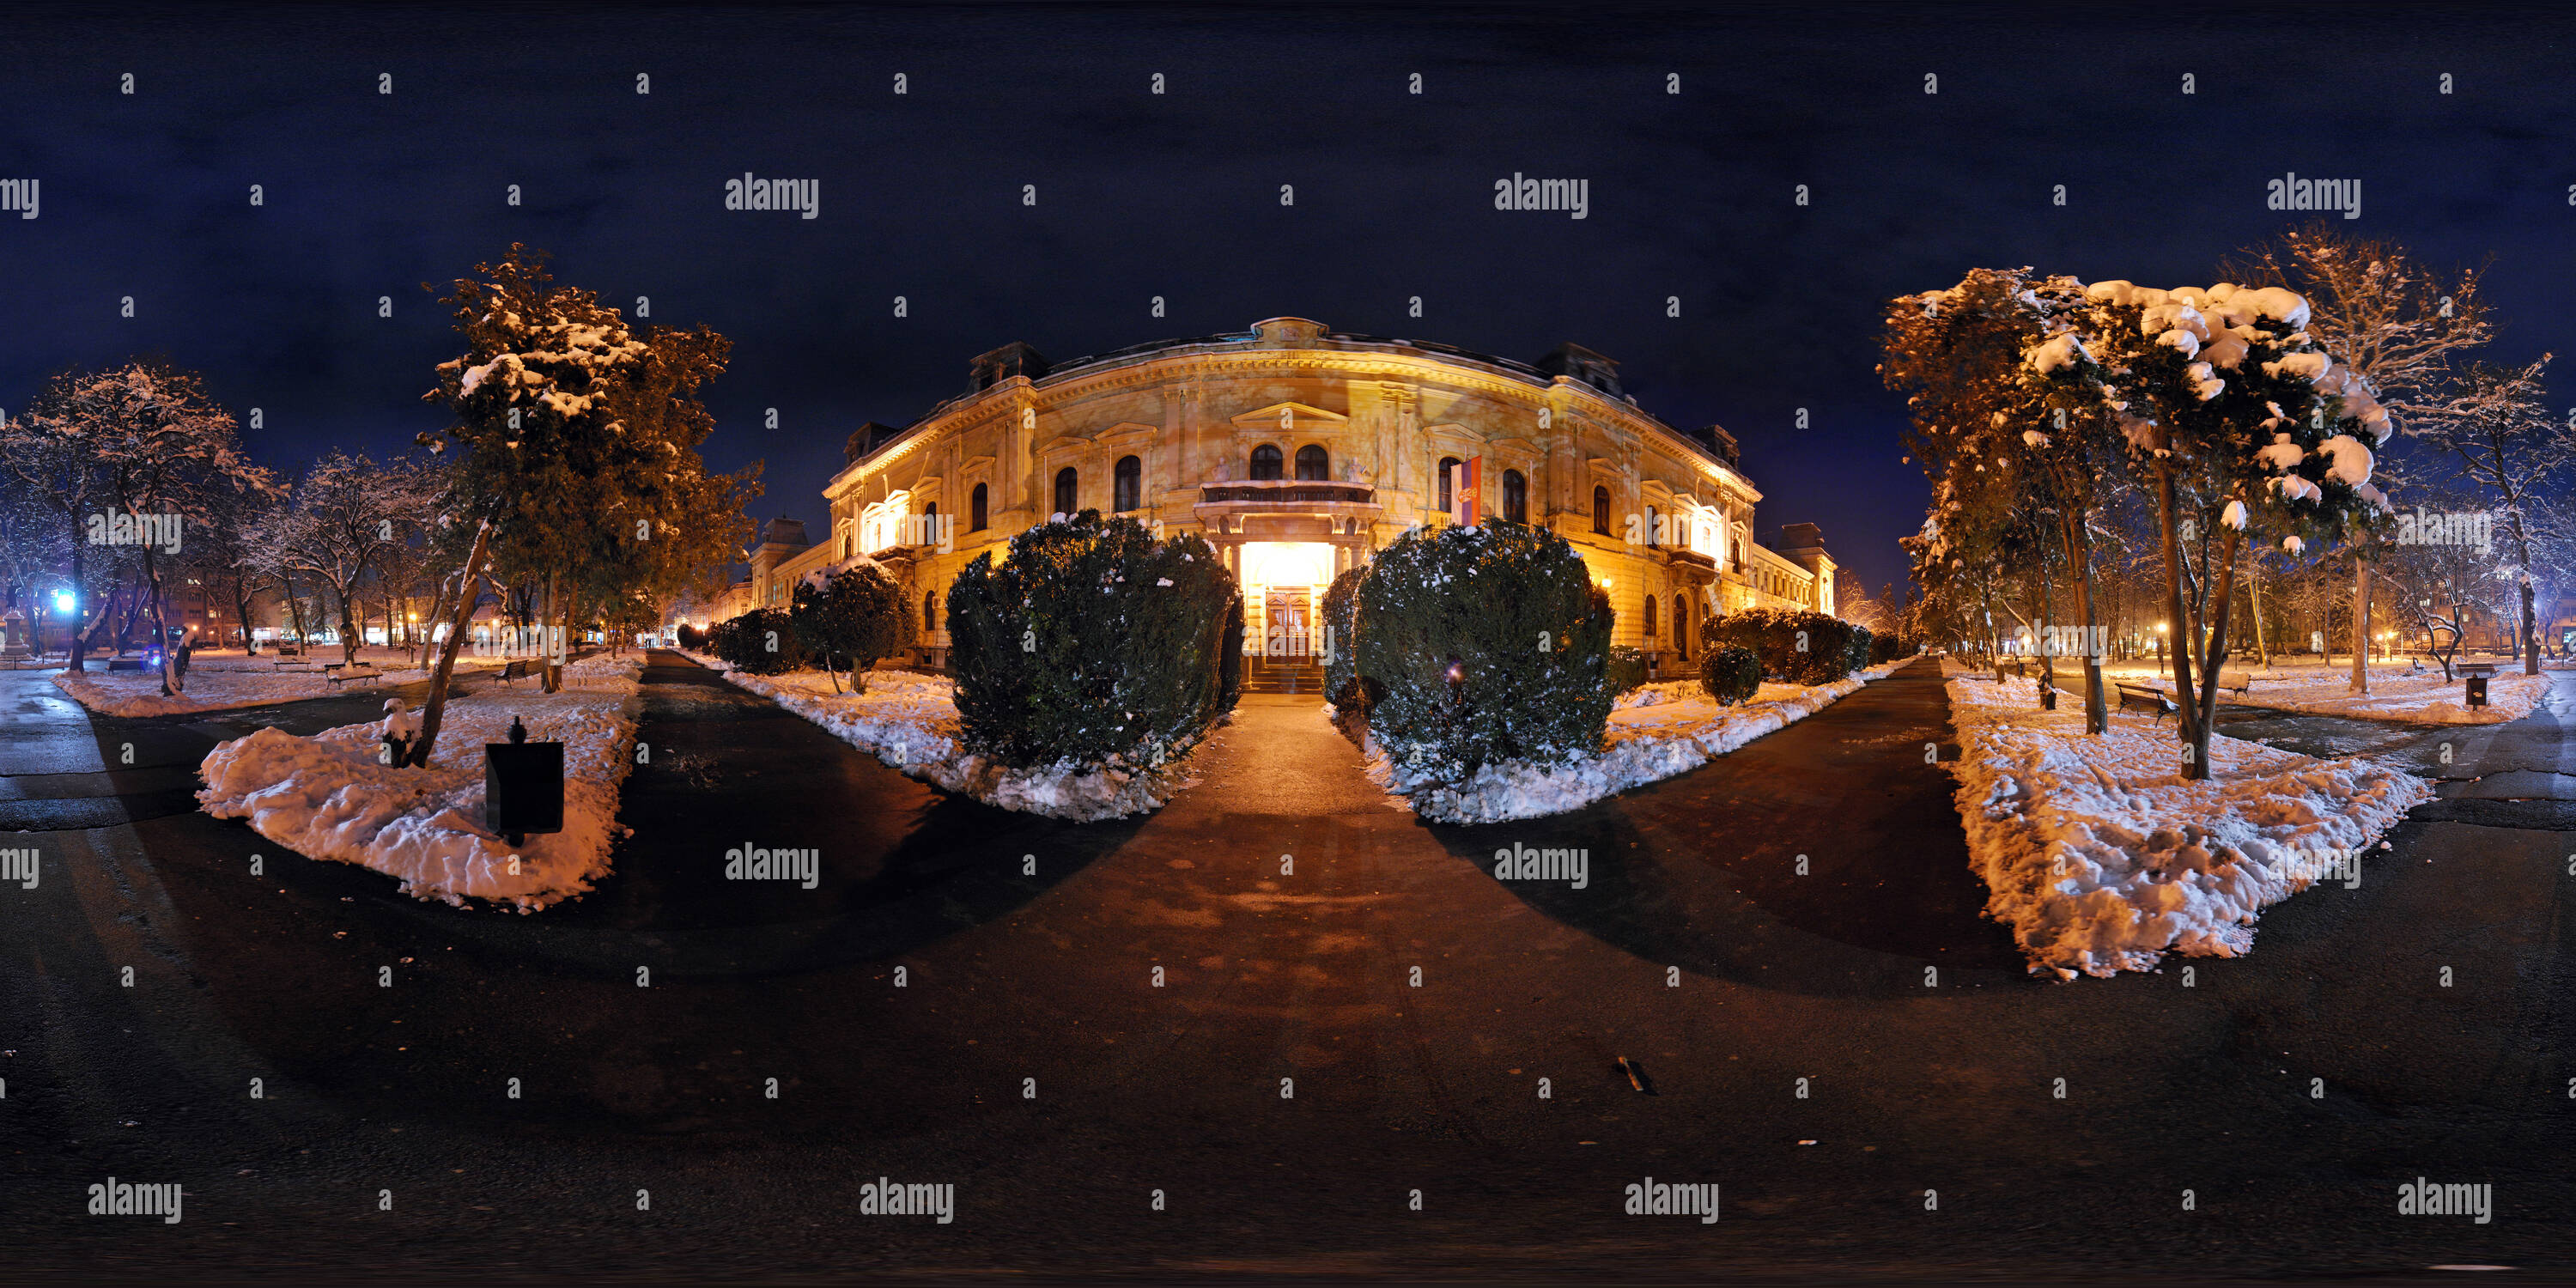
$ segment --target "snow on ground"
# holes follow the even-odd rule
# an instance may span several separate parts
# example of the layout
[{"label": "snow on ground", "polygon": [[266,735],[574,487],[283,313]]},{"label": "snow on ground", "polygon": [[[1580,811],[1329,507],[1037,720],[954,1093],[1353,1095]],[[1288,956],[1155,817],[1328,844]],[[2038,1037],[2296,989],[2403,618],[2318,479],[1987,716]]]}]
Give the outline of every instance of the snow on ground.
[{"label": "snow on ground", "polygon": [[[354,863],[397,877],[405,893],[462,907],[469,898],[511,905],[526,914],[589,891],[608,872],[620,787],[631,768],[641,656],[584,658],[567,666],[568,688],[553,695],[531,687],[450,698],[429,767],[396,769],[377,763],[384,721],[343,726],[304,738],[270,728],[218,745],[201,764],[200,807],[218,818],[246,818],[261,835],[308,857]],[[565,818],[560,833],[530,836],[515,850],[484,828],[484,743],[505,741],[514,715],[525,724],[531,741],[561,740],[565,745]],[[418,712],[398,709],[387,718],[418,723]]]},{"label": "snow on ground", "polygon": [[[2529,715],[2549,689],[2549,676],[2522,676],[2514,659],[2478,659],[2499,662],[2499,673],[2490,680],[2488,708],[2466,708],[2464,680],[2444,680],[2438,664],[2428,663],[2415,673],[2404,663],[2375,663],[2370,666],[2369,696],[2349,693],[2350,660],[2331,666],[2314,659],[2280,659],[2267,671],[2260,663],[2231,665],[2221,671],[2221,702],[2311,714],[2430,724],[2500,723]],[[2170,691],[2172,684],[2170,666],[2147,661],[2105,664],[2105,678],[2154,683]],[[2081,664],[2059,668],[2059,688],[2081,693]],[[2254,684],[2242,695],[2234,690],[2250,673]]]},{"label": "snow on ground", "polygon": [[2324,760],[2214,734],[2209,780],[2183,781],[2174,721],[2115,713],[2109,733],[2085,736],[2080,703],[2038,712],[2032,681],[1994,683],[1952,663],[1947,692],[1963,749],[1956,797],[1974,866],[1990,890],[1986,914],[2012,927],[2032,969],[2101,976],[2154,969],[2165,952],[2232,958],[2250,950],[2259,911],[2323,879],[2359,882],[2359,855],[2434,790],[2395,764],[2364,757]]},{"label": "snow on ground", "polygon": [[[106,671],[106,658],[93,655],[83,673],[64,671],[50,677],[55,686],[90,710],[105,715],[133,718],[236,709],[394,686],[426,679],[430,672],[410,667],[408,653],[372,647],[361,650],[360,661],[383,671],[383,679],[359,679],[332,686],[320,670],[280,670],[276,656],[265,653],[249,658],[236,651],[193,654],[181,694],[163,696],[158,670]],[[337,647],[317,647],[309,658],[288,660],[316,664],[342,660]],[[460,656],[457,667],[461,674],[476,666],[499,666],[501,660]]]},{"label": "snow on ground", "polygon": [[869,673],[866,694],[834,693],[831,679],[819,670],[760,677],[727,669],[726,678],[742,688],[768,698],[903,773],[1002,808],[1082,822],[1110,819],[1157,809],[1187,782],[1182,770],[1186,757],[1149,772],[1118,765],[1088,770],[1069,761],[1018,770],[961,750],[953,681],[944,676],[882,671]]},{"label": "snow on ground", "polygon": [[1479,823],[1546,816],[1578,809],[1609,795],[1683,773],[1812,714],[1905,664],[1899,661],[1868,668],[1844,680],[1814,687],[1765,682],[1749,702],[1721,708],[1695,680],[1664,681],[1631,690],[1615,701],[1600,753],[1555,767],[1514,762],[1485,765],[1464,783],[1400,779],[1390,759],[1371,735],[1364,744],[1368,775],[1383,789],[1400,798],[1417,814],[1444,822]]}]

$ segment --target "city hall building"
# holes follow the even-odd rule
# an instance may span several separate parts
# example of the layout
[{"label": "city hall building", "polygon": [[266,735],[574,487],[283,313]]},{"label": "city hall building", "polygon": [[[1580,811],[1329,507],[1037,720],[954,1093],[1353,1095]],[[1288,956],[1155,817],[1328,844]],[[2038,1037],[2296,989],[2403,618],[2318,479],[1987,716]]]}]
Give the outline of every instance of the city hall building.
[{"label": "city hall building", "polygon": [[[1758,606],[1835,611],[1835,567],[1813,525],[1790,525],[1775,549],[1753,540],[1758,492],[1741,471],[1735,439],[1715,426],[1688,432],[1665,424],[1622,393],[1612,360],[1569,343],[1531,365],[1423,341],[1333,333],[1306,319],[1272,318],[1239,335],[1161,342],[1055,364],[1018,342],[974,358],[969,389],[902,430],[870,422],[848,440],[847,465],[826,484],[831,529],[810,545],[801,522],[773,521],[747,553],[753,572],[716,606],[715,618],[786,602],[805,571],[866,554],[907,579],[921,619],[912,661],[945,662],[944,592],[964,566],[1052,516],[1094,509],[1210,541],[1245,590],[1248,651],[1297,663],[1320,651],[1317,607],[1329,582],[1414,526],[1447,524],[1466,499],[1481,520],[1545,525],[1571,542],[1617,610],[1615,643],[1659,654],[1665,666],[1690,659],[1704,615]],[[1472,499],[1452,491],[1472,475]]]}]

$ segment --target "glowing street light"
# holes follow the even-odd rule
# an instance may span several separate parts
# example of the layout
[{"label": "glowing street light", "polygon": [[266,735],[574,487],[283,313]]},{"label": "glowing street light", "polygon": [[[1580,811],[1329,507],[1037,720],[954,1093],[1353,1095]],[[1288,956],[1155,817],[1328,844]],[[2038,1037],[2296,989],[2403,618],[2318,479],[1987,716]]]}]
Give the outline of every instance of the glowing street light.
[{"label": "glowing street light", "polygon": [[69,615],[76,609],[77,599],[74,593],[69,590],[56,590],[54,597],[54,605],[57,613]]}]

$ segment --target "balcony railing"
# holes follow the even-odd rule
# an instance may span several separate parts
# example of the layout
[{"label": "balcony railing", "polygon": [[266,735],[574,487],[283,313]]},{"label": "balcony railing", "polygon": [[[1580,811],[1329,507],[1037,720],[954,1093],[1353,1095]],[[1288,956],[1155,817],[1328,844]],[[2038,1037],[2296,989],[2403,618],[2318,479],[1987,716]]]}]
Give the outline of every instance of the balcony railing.
[{"label": "balcony railing", "polygon": [[1316,480],[1249,480],[1202,484],[1201,503],[1253,503],[1299,505],[1322,504],[1375,505],[1373,484]]}]

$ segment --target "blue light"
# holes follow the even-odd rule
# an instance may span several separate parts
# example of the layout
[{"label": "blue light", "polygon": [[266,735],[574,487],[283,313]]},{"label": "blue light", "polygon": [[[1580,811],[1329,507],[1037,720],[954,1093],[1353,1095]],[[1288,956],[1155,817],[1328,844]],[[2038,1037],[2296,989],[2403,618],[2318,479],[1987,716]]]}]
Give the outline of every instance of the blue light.
[{"label": "blue light", "polygon": [[77,602],[75,595],[69,590],[58,590],[54,596],[54,605],[57,612],[63,614],[70,614],[75,610]]}]

